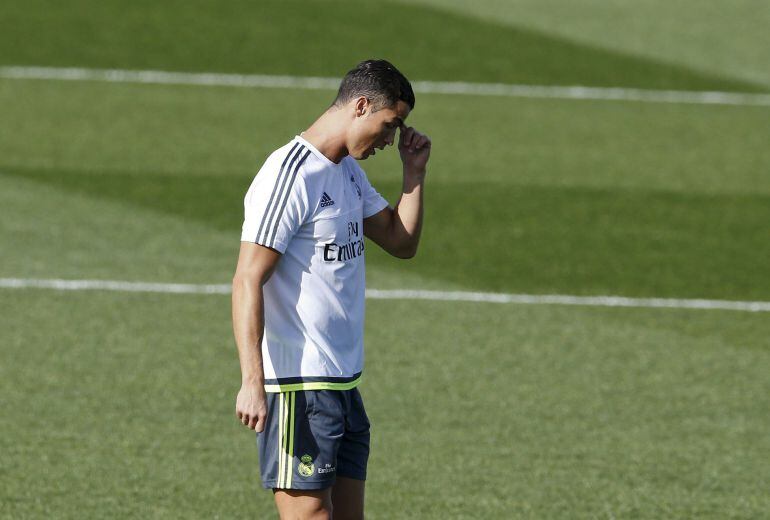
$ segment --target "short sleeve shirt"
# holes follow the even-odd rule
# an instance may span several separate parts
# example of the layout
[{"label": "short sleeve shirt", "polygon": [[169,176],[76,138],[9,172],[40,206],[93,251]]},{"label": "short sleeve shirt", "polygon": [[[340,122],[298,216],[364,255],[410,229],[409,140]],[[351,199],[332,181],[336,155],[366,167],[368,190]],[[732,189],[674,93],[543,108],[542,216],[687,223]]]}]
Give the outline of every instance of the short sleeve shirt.
[{"label": "short sleeve shirt", "polygon": [[244,218],[241,239],[275,249],[283,255],[264,288],[265,333],[261,344],[267,392],[290,391],[304,389],[349,389],[360,383],[364,359],[363,344],[365,277],[363,220],[386,208],[389,204],[370,184],[364,172],[352,157],[346,156],[337,164],[327,158],[300,135],[270,155],[255,177],[244,198]]}]

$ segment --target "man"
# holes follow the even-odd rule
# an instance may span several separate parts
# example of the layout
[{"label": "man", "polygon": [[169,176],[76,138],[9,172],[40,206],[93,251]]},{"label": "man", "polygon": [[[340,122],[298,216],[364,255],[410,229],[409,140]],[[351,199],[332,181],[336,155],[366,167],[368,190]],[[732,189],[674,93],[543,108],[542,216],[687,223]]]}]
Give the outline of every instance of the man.
[{"label": "man", "polygon": [[[256,431],[263,487],[272,489],[281,518],[331,518],[333,509],[335,520],[363,518],[366,469],[369,452],[369,424],[358,389],[363,367],[364,277],[364,235],[394,256],[408,259],[416,254],[422,222],[424,180],[431,147],[431,139],[403,123],[416,103],[410,83],[393,65],[383,60],[367,60],[349,72],[342,81],[335,101],[308,129],[271,154],[254,179],[244,199],[245,215],[232,296],[233,325],[242,374],[242,385],[236,399],[236,415],[243,424]],[[403,165],[403,193],[393,209],[371,185],[357,162],[394,143],[396,129],[400,129],[398,147]]]}]

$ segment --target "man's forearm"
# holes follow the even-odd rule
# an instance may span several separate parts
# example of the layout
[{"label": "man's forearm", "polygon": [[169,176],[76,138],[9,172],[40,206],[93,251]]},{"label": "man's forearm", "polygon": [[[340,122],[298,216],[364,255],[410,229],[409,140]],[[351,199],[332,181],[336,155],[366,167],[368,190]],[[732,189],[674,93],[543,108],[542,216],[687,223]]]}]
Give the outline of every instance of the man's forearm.
[{"label": "man's forearm", "polygon": [[243,384],[264,385],[264,375],[261,345],[264,332],[264,309],[263,290],[260,282],[249,278],[234,277],[232,291],[232,307],[233,329],[238,350]]},{"label": "man's forearm", "polygon": [[394,209],[392,225],[400,250],[409,256],[413,256],[417,251],[423,220],[423,192],[425,172],[417,173],[405,171],[404,173],[402,194]]}]

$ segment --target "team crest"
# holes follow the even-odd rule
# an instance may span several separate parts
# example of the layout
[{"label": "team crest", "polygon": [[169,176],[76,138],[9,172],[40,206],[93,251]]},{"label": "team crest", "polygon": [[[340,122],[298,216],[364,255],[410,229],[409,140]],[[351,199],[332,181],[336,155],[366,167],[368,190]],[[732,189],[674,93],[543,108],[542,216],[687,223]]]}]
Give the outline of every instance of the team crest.
[{"label": "team crest", "polygon": [[361,199],[362,193],[360,188],[353,175],[351,175],[350,179],[353,183],[357,192],[358,198]]},{"label": "team crest", "polygon": [[302,456],[298,465],[298,471],[301,476],[305,477],[309,477],[314,473],[315,467],[312,461],[312,457],[306,454]]}]

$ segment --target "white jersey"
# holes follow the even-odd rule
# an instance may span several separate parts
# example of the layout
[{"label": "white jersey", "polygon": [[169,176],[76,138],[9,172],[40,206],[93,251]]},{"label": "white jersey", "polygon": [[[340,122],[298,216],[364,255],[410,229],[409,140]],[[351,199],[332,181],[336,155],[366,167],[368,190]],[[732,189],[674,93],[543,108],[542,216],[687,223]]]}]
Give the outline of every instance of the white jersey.
[{"label": "white jersey", "polygon": [[351,389],[360,382],[364,359],[363,348],[365,277],[363,220],[386,208],[389,204],[370,184],[364,172],[352,157],[347,156],[338,164],[332,162],[301,136],[296,136],[292,141],[271,154],[255,177],[244,199],[245,216],[240,239],[275,249],[283,255],[264,288],[265,331],[262,343],[262,352],[266,391],[271,392],[322,389]]}]

